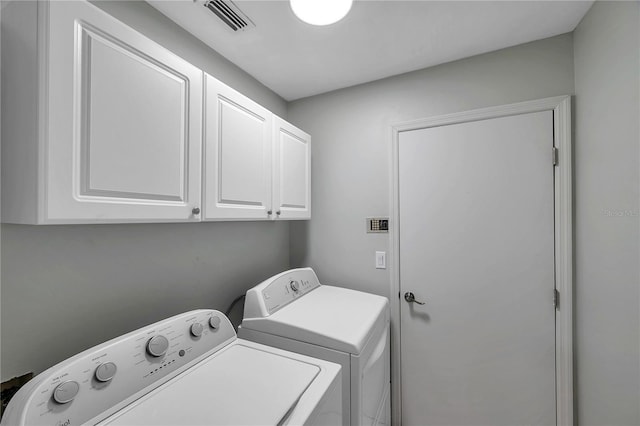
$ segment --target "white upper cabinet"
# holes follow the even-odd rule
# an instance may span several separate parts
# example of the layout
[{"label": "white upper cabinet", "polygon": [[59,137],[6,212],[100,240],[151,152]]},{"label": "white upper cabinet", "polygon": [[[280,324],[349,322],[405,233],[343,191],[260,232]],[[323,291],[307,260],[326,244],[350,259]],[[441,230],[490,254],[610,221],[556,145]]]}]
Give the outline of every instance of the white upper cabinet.
[{"label": "white upper cabinet", "polygon": [[205,74],[205,119],[204,152],[204,220],[252,220],[267,219],[271,217],[272,118],[273,114],[266,109],[212,77]]},{"label": "white upper cabinet", "polygon": [[204,189],[204,220],[257,220],[310,219],[310,136],[272,113],[258,104],[205,73]]},{"label": "white upper cabinet", "polygon": [[47,224],[155,222],[195,222],[203,220],[256,220],[301,219],[310,218],[310,137],[264,108],[86,1],[45,1],[9,1],[2,9],[2,221],[10,223]]},{"label": "white upper cabinet", "polygon": [[273,207],[276,217],[282,219],[309,219],[311,215],[311,209],[310,184],[311,180],[310,171],[310,159],[311,139],[309,135],[278,117],[274,115],[273,134],[274,167],[273,172]]},{"label": "white upper cabinet", "polygon": [[[16,83],[18,88],[34,84],[27,75],[34,72],[39,84],[34,99],[38,115],[16,113],[18,123],[5,122],[10,128],[10,138],[4,139],[3,154],[3,182],[3,221],[25,223],[78,223],[198,221],[201,192],[202,71],[88,3],[79,1],[54,2],[24,2],[24,10],[6,11],[16,14],[22,32],[39,34],[39,38],[27,33],[27,37],[36,41],[32,49],[20,54],[31,54],[39,63],[39,67],[23,76],[9,61],[3,60],[3,67],[8,67],[5,83]],[[3,111],[12,109],[12,96],[25,96],[18,92],[3,94]],[[25,173],[34,184],[28,187],[15,184]],[[24,99],[15,99],[18,109]],[[37,18],[29,12],[37,7]],[[35,127],[35,133],[23,130]]]}]

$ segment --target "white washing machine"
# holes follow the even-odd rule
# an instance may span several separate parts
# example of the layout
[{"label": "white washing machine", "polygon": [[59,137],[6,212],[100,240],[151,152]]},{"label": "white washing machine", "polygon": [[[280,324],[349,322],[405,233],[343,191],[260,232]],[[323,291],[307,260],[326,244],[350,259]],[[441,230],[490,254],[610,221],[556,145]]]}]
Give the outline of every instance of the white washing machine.
[{"label": "white washing machine", "polygon": [[338,363],[342,366],[343,425],[390,425],[390,372],[389,307],[387,298],[353,290],[320,284],[314,271],[310,268],[301,268],[287,271],[268,279],[247,292],[243,320],[238,332],[242,338],[306,355]]},{"label": "white washing machine", "polygon": [[1,425],[44,425],[69,426],[85,424],[98,425],[262,425],[334,425],[341,421],[341,368],[337,364],[238,339],[232,325],[222,313],[211,310],[198,310],[176,316],[138,330],[83,352],[41,373],[20,389],[10,402],[2,420]]}]

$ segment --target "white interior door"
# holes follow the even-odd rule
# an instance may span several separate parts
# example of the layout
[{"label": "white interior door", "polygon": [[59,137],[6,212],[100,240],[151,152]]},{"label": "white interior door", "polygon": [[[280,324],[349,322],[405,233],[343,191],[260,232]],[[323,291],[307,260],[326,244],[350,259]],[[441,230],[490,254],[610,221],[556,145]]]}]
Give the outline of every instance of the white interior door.
[{"label": "white interior door", "polygon": [[399,138],[399,199],[400,293],[412,292],[417,300],[425,305],[401,301],[401,341],[402,425],[550,425],[556,423],[555,382],[554,235],[554,190],[552,157],[553,135],[553,115],[551,111],[539,112],[401,132]]}]

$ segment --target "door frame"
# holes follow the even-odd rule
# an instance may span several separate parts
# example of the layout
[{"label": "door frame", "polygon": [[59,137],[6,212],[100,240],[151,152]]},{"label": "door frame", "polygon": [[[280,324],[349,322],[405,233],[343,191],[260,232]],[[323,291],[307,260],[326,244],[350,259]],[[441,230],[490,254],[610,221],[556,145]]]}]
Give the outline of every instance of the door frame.
[{"label": "door frame", "polygon": [[[402,301],[400,295],[400,243],[398,222],[399,218],[399,158],[398,153],[400,132],[543,111],[552,111],[554,123],[553,133],[554,147],[557,151],[557,161],[554,170],[554,203],[555,287],[559,294],[559,302],[556,308],[555,330],[556,374],[556,426],[569,426],[574,424],[573,393],[573,238],[572,199],[571,96],[559,96],[549,98],[472,110],[398,123],[391,126],[390,209],[391,213],[390,240],[390,266],[391,355],[391,385],[392,425],[401,425],[402,416],[401,373],[401,340],[400,311]],[[549,162],[553,161],[554,155],[550,149]],[[553,303],[553,295],[549,294],[549,303]]]}]

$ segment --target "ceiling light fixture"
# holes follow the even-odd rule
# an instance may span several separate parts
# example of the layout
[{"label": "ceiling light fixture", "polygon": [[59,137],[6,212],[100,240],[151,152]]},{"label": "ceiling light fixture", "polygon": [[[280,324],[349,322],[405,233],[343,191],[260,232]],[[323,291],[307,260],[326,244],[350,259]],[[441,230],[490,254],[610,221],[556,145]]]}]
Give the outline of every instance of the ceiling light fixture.
[{"label": "ceiling light fixture", "polygon": [[351,8],[353,0],[290,0],[290,5],[292,10],[297,17],[308,24],[319,26],[329,25],[339,21],[347,15]]}]

